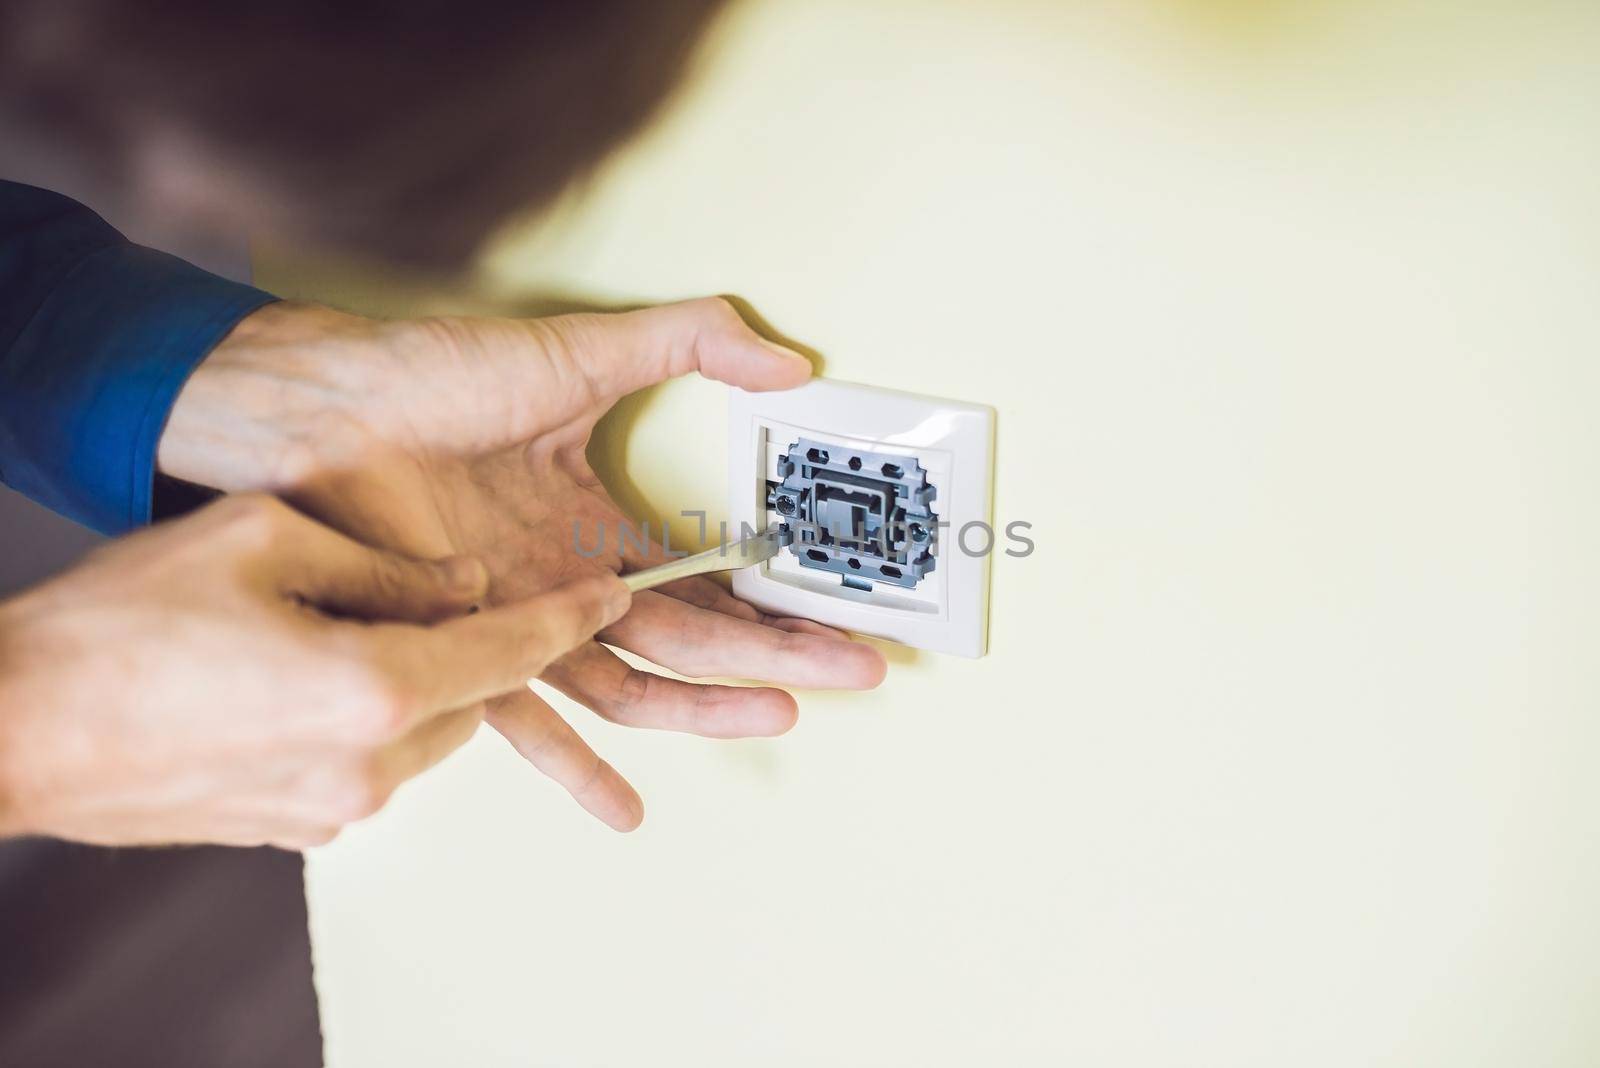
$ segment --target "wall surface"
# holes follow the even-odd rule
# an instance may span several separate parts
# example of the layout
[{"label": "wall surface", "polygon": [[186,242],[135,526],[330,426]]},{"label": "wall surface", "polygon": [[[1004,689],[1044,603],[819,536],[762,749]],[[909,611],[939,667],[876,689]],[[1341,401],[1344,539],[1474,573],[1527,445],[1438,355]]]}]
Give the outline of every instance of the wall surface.
[{"label": "wall surface", "polygon": [[[482,292],[534,306],[549,296],[608,303],[730,292],[825,357],[829,375],[991,403],[998,411],[997,517],[1034,523],[1035,555],[995,561],[991,654],[980,662],[904,653],[876,694],[804,694],[800,726],[781,740],[727,743],[617,729],[553,698],[646,796],[646,826],[623,838],[589,820],[489,733],[310,860],[309,891],[330,1065],[372,1065],[1586,1065],[1600,1059],[1600,776],[1600,383],[1599,6],[1573,2],[941,3],[771,0],[738,6],[720,27],[703,69],[664,121],[548,216],[510,232],[485,260]],[[659,391],[609,425],[596,453],[640,509],[723,508],[723,395],[697,381]],[[278,263],[266,284],[358,304],[357,288]]]}]

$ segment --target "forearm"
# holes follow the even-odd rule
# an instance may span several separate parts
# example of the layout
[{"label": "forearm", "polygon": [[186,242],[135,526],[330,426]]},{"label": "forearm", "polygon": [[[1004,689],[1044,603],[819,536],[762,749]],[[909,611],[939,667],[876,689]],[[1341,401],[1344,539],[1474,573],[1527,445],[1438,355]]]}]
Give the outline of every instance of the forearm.
[{"label": "forearm", "polygon": [[218,278],[170,256],[133,245],[82,205],[43,190],[0,182],[0,478],[20,492],[74,520],[109,534],[123,531],[149,521],[156,445],[175,396],[194,367],[242,316],[274,299],[268,294]]},{"label": "forearm", "polygon": [[[369,321],[315,305],[281,302],[263,306],[240,321],[190,375],[175,401],[158,445],[157,470],[166,476],[225,491],[255,490],[286,491],[312,477],[320,465],[317,458],[327,454],[349,429],[336,415],[374,385],[357,381],[342,384],[339,365],[350,357],[339,349]],[[315,428],[315,442],[308,440],[308,428]]]}]

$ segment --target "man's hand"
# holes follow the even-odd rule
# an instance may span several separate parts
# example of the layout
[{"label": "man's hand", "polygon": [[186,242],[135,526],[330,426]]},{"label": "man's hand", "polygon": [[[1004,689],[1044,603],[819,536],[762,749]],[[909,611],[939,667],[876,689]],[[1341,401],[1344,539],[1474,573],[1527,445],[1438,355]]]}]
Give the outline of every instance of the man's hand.
[{"label": "man's hand", "polygon": [[[596,421],[624,394],[691,371],[749,390],[791,389],[811,374],[805,358],[756,336],[724,300],[708,299],[614,315],[573,315],[542,319],[440,319],[380,322],[312,306],[276,304],[249,316],[202,364],[180,395],[159,450],[162,471],[219,490],[271,490],[355,538],[429,559],[465,552],[485,560],[491,575],[490,602],[515,602],[582,575],[604,575],[662,561],[659,548],[623,557],[614,534],[624,517],[586,461],[585,448]],[[599,641],[619,646],[685,676],[734,676],[801,688],[871,688],[887,670],[878,651],[810,621],[765,616],[712,580],[697,577],[636,596],[630,613],[544,671],[543,679],[612,722],[726,738],[780,734],[798,715],[794,699],[781,689],[692,684],[634,669]],[[642,820],[642,804],[633,789],[536,695],[524,689],[493,703],[487,717],[529,761],[567,788],[592,813],[617,829],[629,830]],[[580,524],[589,547],[599,524],[610,532],[603,554],[586,560],[573,549],[573,523]]]},{"label": "man's hand", "polygon": [[105,844],[208,842],[302,847],[328,841],[343,824],[376,812],[399,783],[427,769],[468,739],[483,717],[483,701],[513,690],[626,610],[629,594],[617,578],[589,578],[511,606],[463,616],[485,593],[489,579],[481,562],[462,556],[427,563],[360,545],[266,496],[225,498],[193,515],[114,542],[65,574],[0,605],[0,834],[45,834]]}]

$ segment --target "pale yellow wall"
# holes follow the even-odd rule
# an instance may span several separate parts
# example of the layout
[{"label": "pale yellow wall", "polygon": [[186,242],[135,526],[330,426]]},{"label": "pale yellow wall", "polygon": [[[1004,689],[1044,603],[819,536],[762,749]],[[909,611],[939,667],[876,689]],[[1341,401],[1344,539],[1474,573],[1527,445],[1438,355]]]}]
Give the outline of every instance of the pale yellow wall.
[{"label": "pale yellow wall", "polygon": [[[488,734],[310,861],[309,880],[329,1061],[336,1068],[371,1065],[1585,1065],[1600,1059],[1600,775],[1600,428],[1599,7],[1575,2],[1076,3],[771,0],[740,5],[721,27],[703,72],[664,122],[546,220],[515,231],[488,258],[482,293],[632,302],[724,291],[746,297],[776,328],[821,350],[831,375],[987,402],[999,410],[997,516],[1034,522],[1038,553],[995,563],[990,656],[978,662],[906,654],[873,695],[804,695],[801,726],[784,739],[729,744],[618,729],[558,702],[646,796],[648,822],[631,838],[601,829]],[[611,427],[602,460],[656,510],[723,505],[721,392],[696,382],[668,390]],[[359,303],[358,285],[277,263],[268,283]]]}]

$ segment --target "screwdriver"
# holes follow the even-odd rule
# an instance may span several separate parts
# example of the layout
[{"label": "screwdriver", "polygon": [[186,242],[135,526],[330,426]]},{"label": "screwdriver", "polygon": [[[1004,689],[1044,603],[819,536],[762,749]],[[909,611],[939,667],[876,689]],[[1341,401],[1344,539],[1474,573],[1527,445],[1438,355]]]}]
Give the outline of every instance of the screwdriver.
[{"label": "screwdriver", "polygon": [[671,581],[704,574],[737,570],[763,562],[775,556],[782,547],[782,540],[779,526],[775,524],[763,531],[751,533],[703,552],[623,575],[622,579],[632,593],[647,590]]}]

